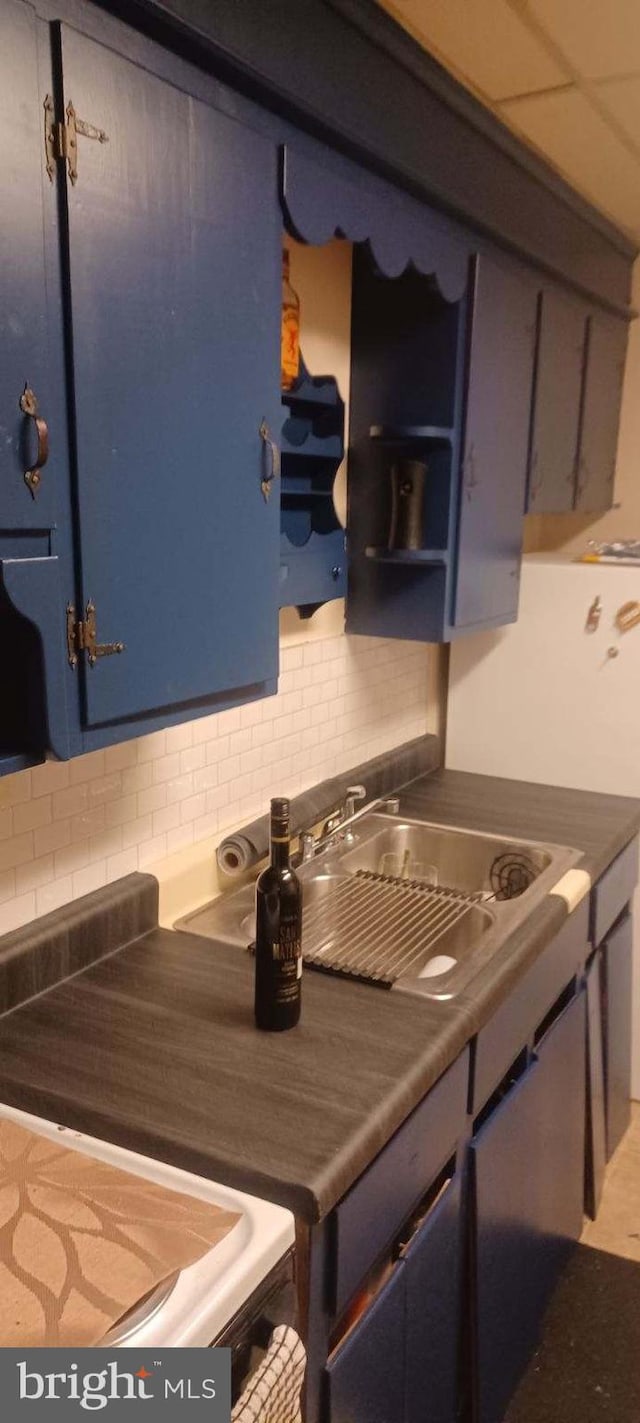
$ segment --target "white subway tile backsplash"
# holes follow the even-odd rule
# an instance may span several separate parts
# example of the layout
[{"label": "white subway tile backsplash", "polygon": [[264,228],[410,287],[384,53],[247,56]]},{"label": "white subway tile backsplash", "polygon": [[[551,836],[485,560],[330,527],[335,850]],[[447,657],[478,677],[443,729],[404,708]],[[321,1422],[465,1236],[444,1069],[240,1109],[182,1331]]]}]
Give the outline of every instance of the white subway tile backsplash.
[{"label": "white subway tile backsplash", "polygon": [[167,854],[167,838],[165,833],[143,842],[139,847],[138,853],[139,863],[139,869],[158,860],[165,858]]},{"label": "white subway tile backsplash", "polygon": [[34,836],[32,831],[25,834],[16,835],[9,839],[0,843],[0,872],[31,861],[34,857]]},{"label": "white subway tile backsplash", "polygon": [[104,753],[105,761],[105,770],[107,774],[118,771],[123,771],[135,765],[137,761],[137,741],[131,741],[107,748]]},{"label": "white subway tile backsplash", "polygon": [[108,857],[106,862],[107,882],[111,882],[138,870],[138,851],[134,848],[121,851]]},{"label": "white subway tile backsplash", "polygon": [[72,877],[74,898],[87,894],[103,886],[107,882],[106,861],[100,860],[76,872]]},{"label": "white subway tile backsplash", "polygon": [[308,641],[281,648],[281,671],[278,694],[78,758],[69,764],[54,761],[0,781],[0,934],[91,890],[265,811],[272,792],[293,793],[426,731],[428,654],[425,646],[343,635],[315,638],[306,634]]},{"label": "white subway tile backsplash", "polygon": [[31,773],[32,777],[32,794],[34,798],[61,790],[68,786],[70,778],[70,764],[64,762],[48,761],[44,765],[34,768]]},{"label": "white subway tile backsplash", "polygon": [[[46,915],[71,900],[74,896],[73,880],[71,875],[58,878],[36,891],[36,915]],[[6,931],[3,915],[2,928]]]},{"label": "white subway tile backsplash", "polygon": [[122,772],[122,779],[121,786],[123,795],[141,791],[151,786],[153,782],[153,763],[149,761],[143,764],[136,765]]},{"label": "white subway tile backsplash", "polygon": [[32,795],[32,772],[29,770],[5,777],[0,784],[0,804],[4,806],[12,806],[30,800]]},{"label": "white subway tile backsplash", "polygon": [[18,895],[3,905],[2,910],[2,928],[5,933],[21,927],[32,920],[36,914],[36,893],[33,891],[23,895]]},{"label": "white subway tile backsplash", "polygon": [[71,818],[71,841],[80,841],[89,836],[96,835],[105,829],[106,819],[105,806],[99,805]]},{"label": "white subway tile backsplash", "polygon": [[104,751],[96,751],[76,758],[69,763],[69,779],[72,786],[82,783],[92,779],[101,777],[104,773],[105,755]]},{"label": "white subway tile backsplash", "polygon": [[71,839],[71,819],[54,821],[51,825],[37,829],[34,833],[34,848],[35,856],[39,857],[58,850],[69,844]]},{"label": "white subway tile backsplash", "polygon": [[66,819],[73,815],[79,814],[87,809],[89,796],[87,783],[81,783],[57,792],[52,796],[53,820],[59,820]]},{"label": "white subway tile backsplash", "polygon": [[19,896],[37,889],[50,882],[55,876],[54,856],[50,854],[31,861],[25,865],[18,866],[15,871],[15,893]]},{"label": "white subway tile backsplash", "polygon": [[138,817],[134,820],[130,821],[123,825],[122,830],[122,840],[123,848],[127,848],[134,845],[138,845],[152,838],[152,816],[149,814]]},{"label": "white subway tile backsplash", "polygon": [[136,818],[138,813],[137,804],[137,794],[134,793],[114,800],[105,807],[106,825],[110,826],[123,824]]},{"label": "white subway tile backsplash", "polygon": [[66,846],[55,852],[54,859],[56,878],[70,876],[74,873],[88,864],[90,860],[90,849],[89,840],[85,839]]},{"label": "white subway tile backsplash", "polygon": [[138,792],[138,812],[140,817],[161,809],[167,804],[167,786],[164,784],[159,784]]}]

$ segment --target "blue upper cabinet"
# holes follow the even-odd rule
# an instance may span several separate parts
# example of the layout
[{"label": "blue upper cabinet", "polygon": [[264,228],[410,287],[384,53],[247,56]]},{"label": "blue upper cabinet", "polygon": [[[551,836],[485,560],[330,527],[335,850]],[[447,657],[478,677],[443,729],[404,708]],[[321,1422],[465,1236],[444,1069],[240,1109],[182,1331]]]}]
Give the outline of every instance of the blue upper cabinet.
[{"label": "blue upper cabinet", "polygon": [[54,440],[48,460],[48,420],[50,409],[49,352],[43,235],[43,113],[37,62],[37,29],[34,11],[19,0],[4,0],[0,10],[0,54],[2,61],[0,112],[3,133],[12,137],[0,146],[0,199],[2,212],[0,248],[0,534],[18,530],[48,530],[54,521],[56,482],[60,476]]},{"label": "blue upper cabinet", "polygon": [[579,511],[592,512],[609,508],[613,500],[618,430],[628,331],[627,322],[601,313],[594,313],[589,316],[582,414],[575,506]]},{"label": "blue upper cabinet", "polygon": [[279,363],[281,243],[276,146],[270,140],[71,29],[61,26],[61,89],[65,118],[75,112],[77,178],[67,163],[68,265],[72,413],[75,425],[78,552],[80,599],[71,620],[81,624],[78,642],[92,636],[109,651],[92,664],[80,653],[78,673],[84,677],[85,726],[92,728],[133,718],[231,693],[245,699],[273,682],[277,673],[279,497],[270,491],[275,456],[268,443],[280,425]]},{"label": "blue upper cabinet", "polygon": [[552,513],[570,511],[574,505],[582,391],[587,329],[587,313],[584,303],[557,288],[551,287],[540,294],[528,491],[528,510],[535,513]]},{"label": "blue upper cabinet", "polygon": [[537,295],[534,282],[498,261],[482,257],[476,260],[470,299],[469,356],[459,512],[454,618],[455,629],[497,625],[515,620],[517,614],[527,469]]}]

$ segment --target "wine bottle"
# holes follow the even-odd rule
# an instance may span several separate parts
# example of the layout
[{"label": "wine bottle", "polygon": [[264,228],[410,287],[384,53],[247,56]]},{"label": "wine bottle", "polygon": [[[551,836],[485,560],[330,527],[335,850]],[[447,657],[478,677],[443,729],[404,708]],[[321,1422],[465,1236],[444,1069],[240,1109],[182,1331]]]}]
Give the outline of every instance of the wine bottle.
[{"label": "wine bottle", "polygon": [[302,961],[302,889],[298,878],[290,863],[289,801],[283,797],[271,800],[271,863],[259,876],[256,887],[255,1018],[258,1028],[269,1031],[282,1031],[295,1026],[300,1018]]}]

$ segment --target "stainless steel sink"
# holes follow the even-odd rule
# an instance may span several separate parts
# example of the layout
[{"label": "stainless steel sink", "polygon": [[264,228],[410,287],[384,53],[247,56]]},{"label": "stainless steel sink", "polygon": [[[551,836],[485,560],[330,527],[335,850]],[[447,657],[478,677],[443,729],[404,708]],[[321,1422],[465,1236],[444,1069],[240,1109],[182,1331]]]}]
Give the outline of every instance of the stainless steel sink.
[{"label": "stainless steel sink", "polygon": [[[581,855],[570,848],[491,835],[373,812],[359,820],[348,839],[338,839],[298,870],[304,888],[303,951],[305,961],[313,967],[438,999],[450,999],[462,990]],[[177,927],[247,948],[254,936],[254,885],[249,883],[179,921]]]}]

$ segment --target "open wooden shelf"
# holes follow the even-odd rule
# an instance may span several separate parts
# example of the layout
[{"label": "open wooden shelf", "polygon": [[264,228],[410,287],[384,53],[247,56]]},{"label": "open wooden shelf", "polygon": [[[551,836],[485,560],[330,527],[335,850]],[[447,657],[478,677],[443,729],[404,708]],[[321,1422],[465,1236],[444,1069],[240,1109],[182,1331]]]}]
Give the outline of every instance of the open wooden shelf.
[{"label": "open wooden shelf", "polygon": [[389,563],[410,566],[448,566],[449,556],[447,549],[391,550],[384,547],[366,547],[365,554],[367,558],[382,563]]},{"label": "open wooden shelf", "polygon": [[451,428],[443,426],[421,425],[374,425],[370,427],[369,435],[372,440],[382,443],[396,444],[411,443],[419,443],[429,446],[441,447],[450,445],[454,437],[454,432]]}]

